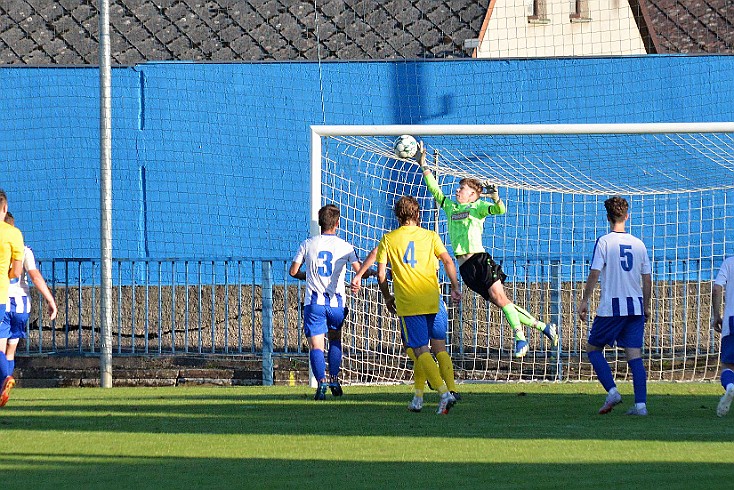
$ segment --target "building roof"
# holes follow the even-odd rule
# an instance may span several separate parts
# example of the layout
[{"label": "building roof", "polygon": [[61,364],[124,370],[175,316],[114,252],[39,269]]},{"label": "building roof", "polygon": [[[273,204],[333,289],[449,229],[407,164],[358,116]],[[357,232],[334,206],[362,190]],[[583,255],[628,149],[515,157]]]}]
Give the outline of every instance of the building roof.
[{"label": "building roof", "polygon": [[[477,38],[490,0],[319,0],[126,0],[111,0],[110,10],[113,63],[124,65],[161,60],[226,61],[428,58],[453,58],[470,56],[472,52],[464,48],[464,41]],[[97,63],[98,19],[95,0],[10,0],[0,3],[0,64],[33,65],[73,65]],[[734,53],[734,2],[727,0],[630,0],[648,51],[652,53]]]},{"label": "building roof", "polygon": [[656,52],[661,54],[670,53],[734,53],[734,2],[730,0],[644,0],[640,2]]},{"label": "building roof", "polygon": [[[111,45],[113,63],[127,65],[154,60],[236,61],[272,60],[313,60],[468,57],[471,53],[464,49],[464,40],[477,37],[489,1],[449,0],[322,0],[314,12],[314,1],[257,0],[112,0],[110,5]],[[97,64],[97,49],[98,19],[95,2],[88,0],[14,0],[0,3],[0,64]]]}]

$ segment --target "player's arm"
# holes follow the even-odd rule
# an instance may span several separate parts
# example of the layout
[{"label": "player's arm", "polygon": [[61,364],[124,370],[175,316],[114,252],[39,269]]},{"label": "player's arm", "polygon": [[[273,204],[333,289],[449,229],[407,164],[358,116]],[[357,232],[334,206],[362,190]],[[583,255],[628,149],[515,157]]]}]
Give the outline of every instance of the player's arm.
[{"label": "player's arm", "polygon": [[302,264],[301,262],[293,261],[290,267],[289,273],[291,277],[301,280],[306,280],[306,275],[305,271],[300,270]]},{"label": "player's arm", "polygon": [[577,305],[577,311],[579,318],[583,321],[587,321],[588,307],[588,303],[600,276],[601,270],[591,269],[586,282],[581,299]]},{"label": "player's arm", "polygon": [[651,316],[651,304],[652,282],[651,274],[642,274],[642,280],[643,304],[645,318],[646,322]]},{"label": "player's arm", "polygon": [[504,203],[500,197],[497,187],[492,183],[488,181],[483,182],[484,191],[481,195],[481,197],[491,199],[493,203],[489,207],[489,214],[496,215],[500,215],[506,213],[506,207]]},{"label": "player's arm", "polygon": [[723,293],[723,286],[715,283],[712,289],[711,299],[712,307],[711,326],[715,331],[720,333],[722,328],[722,317],[721,313]]},{"label": "player's arm", "polygon": [[443,262],[445,271],[449,278],[451,283],[451,299],[455,302],[459,302],[461,299],[461,294],[460,287],[458,282],[457,273],[455,265],[448,252],[446,251],[439,255],[440,260]]},{"label": "player's arm", "polygon": [[378,268],[377,275],[379,287],[388,310],[395,315],[397,313],[395,305],[395,299],[390,291],[387,279],[387,263],[378,263]]},{"label": "player's arm", "polygon": [[9,269],[8,274],[9,279],[16,279],[20,277],[22,273],[22,260],[13,260]]},{"label": "player's arm", "polygon": [[50,321],[53,321],[57,315],[57,306],[55,300],[44,279],[41,273],[38,269],[32,269],[27,271],[29,276],[35,287],[44,298],[47,304],[47,310]]},{"label": "player's arm", "polygon": [[428,189],[440,207],[442,207],[445,200],[445,197],[438,183],[430,169],[426,163],[426,150],[423,141],[419,141],[416,156],[417,161],[421,169],[424,181]]},{"label": "player's arm", "polygon": [[376,262],[377,247],[374,247],[365,260],[360,266],[358,262],[353,263],[352,265],[356,273],[350,284],[352,292],[356,294],[359,290],[361,286],[361,279],[376,276],[377,272],[369,268]]},{"label": "player's arm", "polygon": [[22,234],[17,228],[13,228],[13,232],[11,244],[11,249],[12,251],[10,268],[8,274],[9,279],[16,279],[21,277],[23,271],[23,267],[24,245]]}]

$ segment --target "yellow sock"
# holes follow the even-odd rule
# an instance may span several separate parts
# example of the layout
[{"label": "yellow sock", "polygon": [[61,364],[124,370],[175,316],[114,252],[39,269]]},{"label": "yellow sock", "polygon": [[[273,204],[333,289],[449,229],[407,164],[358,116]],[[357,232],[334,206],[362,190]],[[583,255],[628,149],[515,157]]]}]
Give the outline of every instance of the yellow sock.
[{"label": "yellow sock", "polygon": [[420,365],[417,360],[413,348],[406,348],[406,352],[409,358],[413,361],[414,369],[414,382],[415,396],[422,397],[424,392],[426,380],[427,380],[425,372]]},{"label": "yellow sock", "polygon": [[442,394],[448,391],[448,389],[442,379],[439,369],[430,352],[425,352],[419,356],[417,362],[425,372],[427,378],[435,389],[436,388],[439,393]]},{"label": "yellow sock", "polygon": [[446,351],[442,351],[436,354],[436,358],[438,361],[439,370],[442,377],[449,391],[457,391],[455,386],[454,371],[451,357]]}]

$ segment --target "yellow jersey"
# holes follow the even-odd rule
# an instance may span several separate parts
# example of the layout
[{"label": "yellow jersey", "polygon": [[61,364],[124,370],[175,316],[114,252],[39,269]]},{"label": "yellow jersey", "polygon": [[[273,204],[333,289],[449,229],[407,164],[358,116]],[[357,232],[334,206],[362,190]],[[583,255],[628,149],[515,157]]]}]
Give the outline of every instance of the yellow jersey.
[{"label": "yellow jersey", "polygon": [[416,226],[403,226],[383,236],[379,243],[377,252],[376,261],[383,264],[389,263],[392,271],[393,287],[398,316],[409,316],[425,314],[436,314],[439,310],[439,286],[436,272],[437,266],[437,257],[447,251],[438,234],[432,231]]},{"label": "yellow jersey", "polygon": [[8,275],[12,261],[17,260],[23,261],[24,247],[23,238],[20,230],[4,222],[0,222],[0,304],[4,304],[8,302],[8,289],[10,280]]}]

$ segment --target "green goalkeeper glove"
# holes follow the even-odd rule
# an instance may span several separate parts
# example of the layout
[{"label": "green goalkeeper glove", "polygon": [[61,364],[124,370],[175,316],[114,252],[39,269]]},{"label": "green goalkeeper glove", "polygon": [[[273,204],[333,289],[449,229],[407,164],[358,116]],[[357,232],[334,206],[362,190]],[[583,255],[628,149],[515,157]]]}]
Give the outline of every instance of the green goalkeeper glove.
[{"label": "green goalkeeper glove", "polygon": [[496,202],[500,199],[498,191],[495,185],[488,181],[483,182],[484,192],[481,197],[488,197]]},{"label": "green goalkeeper glove", "polygon": [[421,139],[417,144],[417,149],[416,153],[414,157],[418,164],[422,170],[429,170],[426,164],[426,154],[425,145]]}]

